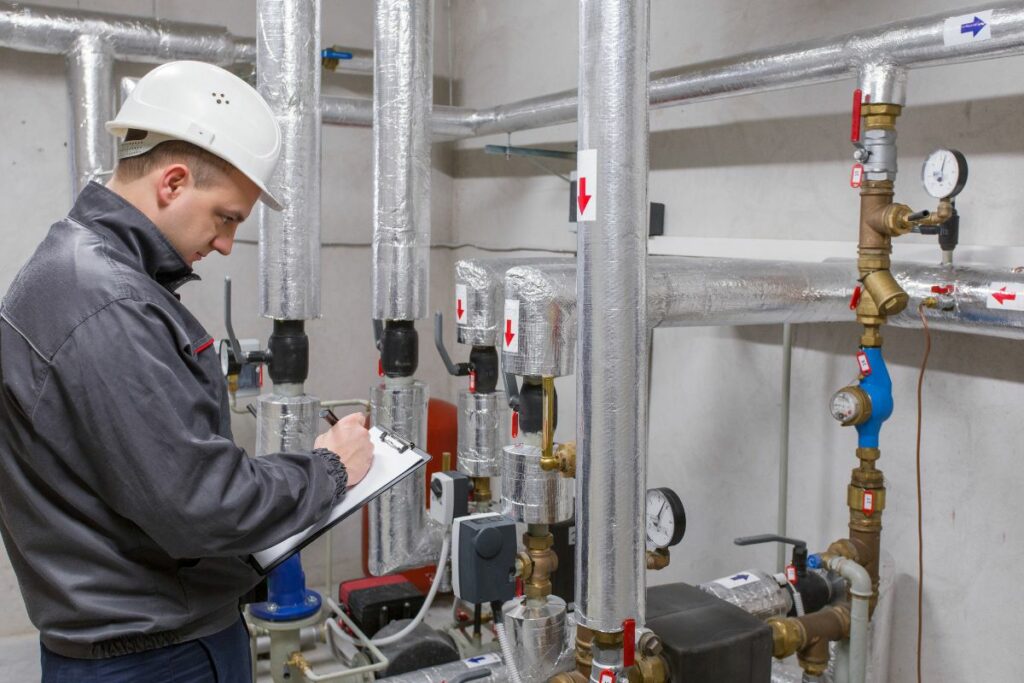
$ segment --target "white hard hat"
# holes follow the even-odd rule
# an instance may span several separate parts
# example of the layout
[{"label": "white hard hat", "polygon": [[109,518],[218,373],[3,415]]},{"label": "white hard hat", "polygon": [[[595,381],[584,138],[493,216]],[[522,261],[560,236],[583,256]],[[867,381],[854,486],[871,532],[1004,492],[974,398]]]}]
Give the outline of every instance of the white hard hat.
[{"label": "white hard hat", "polygon": [[[192,61],[175,61],[157,67],[140,79],[113,121],[106,122],[107,131],[123,139],[118,143],[118,159],[140,155],[166,140],[179,140],[191,143],[227,161],[256,184],[262,191],[261,199],[273,209],[280,210],[284,207],[269,191],[267,186],[279,156],[281,145],[280,129],[270,108],[258,92],[240,78],[215,65]],[[128,129],[138,129],[151,133],[141,140],[124,141]]]}]

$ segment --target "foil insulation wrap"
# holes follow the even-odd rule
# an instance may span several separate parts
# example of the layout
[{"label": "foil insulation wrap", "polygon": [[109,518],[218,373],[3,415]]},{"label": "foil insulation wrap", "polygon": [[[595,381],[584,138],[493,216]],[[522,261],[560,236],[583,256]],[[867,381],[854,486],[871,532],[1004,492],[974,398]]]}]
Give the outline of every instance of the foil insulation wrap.
[{"label": "foil insulation wrap", "polygon": [[[1024,269],[995,268],[985,269],[966,266],[938,266],[894,263],[891,270],[896,280],[910,296],[906,310],[888,320],[895,326],[917,328],[922,326],[917,310],[924,299],[933,299],[938,306],[924,308],[931,329],[981,334],[1012,339],[1024,339],[1024,310],[1006,305],[1019,304],[1024,287]],[[994,295],[999,294],[1005,285],[1007,292],[1017,292],[1017,300],[1000,302]],[[932,288],[937,286],[943,288],[952,285],[950,294],[936,294]]]},{"label": "foil insulation wrap", "polygon": [[[427,565],[437,561],[442,539],[442,528],[430,522],[425,514],[426,494],[425,468],[420,468],[413,474],[390,488],[368,504],[369,524],[368,566],[371,574],[376,576]],[[390,381],[370,389],[372,423],[422,447],[426,444],[427,386],[417,381],[402,383]]]},{"label": "foil insulation wrap", "polygon": [[72,196],[76,196],[89,182],[95,180],[102,181],[105,174],[112,172],[114,165],[114,137],[105,130],[105,123],[113,118],[113,72],[114,56],[111,49],[100,37],[88,34],[77,37],[66,55],[72,152],[71,166]]},{"label": "foil insulation wrap", "polygon": [[257,207],[259,219],[259,301],[262,316],[278,320],[306,320],[320,317],[320,167],[321,149],[320,92],[321,88],[320,39],[320,0],[258,0],[257,81],[258,89],[273,111],[281,130],[281,154],[267,187],[286,206],[279,213],[261,203]]},{"label": "foil insulation wrap", "polygon": [[464,287],[466,296],[462,304],[465,310],[464,320],[457,320],[457,341],[462,344],[501,347],[504,328],[504,281],[506,272],[512,267],[562,262],[570,264],[570,259],[555,259],[544,257],[529,258],[505,258],[465,259],[457,261],[455,267],[455,277],[456,291]]},{"label": "foil insulation wrap", "polygon": [[540,464],[541,448],[536,445],[520,443],[504,446],[501,471],[502,514],[520,523],[535,524],[553,524],[571,519],[573,515],[574,480],[563,476],[557,471],[545,471]]},{"label": "foil insulation wrap", "polygon": [[374,51],[376,56],[374,82],[374,206],[372,316],[374,320],[417,320],[427,316],[431,207],[431,146],[430,115],[433,99],[432,32],[433,0],[376,0]]},{"label": "foil insulation wrap", "polygon": [[[648,333],[646,303],[649,143],[648,108],[649,4],[648,0],[582,0],[580,7],[579,104],[578,151],[595,150],[597,206],[592,224],[578,233],[577,278],[579,321],[577,389],[577,607],[579,624],[603,632],[620,632],[626,618],[644,624],[646,591],[645,536],[643,522],[647,452]],[[600,661],[595,647],[595,670]]]},{"label": "foil insulation wrap", "polygon": [[502,390],[489,393],[473,393],[463,389],[458,396],[458,435],[457,470],[472,477],[501,477],[501,463],[502,449],[510,440],[511,413],[506,395]]},{"label": "foil insulation wrap", "polygon": [[575,269],[551,263],[532,266],[521,266],[509,269],[505,276],[505,299],[519,301],[518,348],[515,352],[508,351],[502,343],[501,361],[503,370],[517,375],[564,376],[573,374],[576,356],[577,313]]},{"label": "foil insulation wrap", "polygon": [[318,398],[306,395],[288,396],[273,394],[260,395],[257,405],[257,429],[255,455],[260,456],[280,452],[308,452],[312,450],[318,433],[320,403]]},{"label": "foil insulation wrap", "polygon": [[161,63],[173,60],[190,59],[224,65],[255,62],[255,41],[234,36],[221,27],[190,23],[172,22],[106,13],[52,8],[0,1],[0,47],[22,51],[53,54],[67,54],[82,35],[98,38],[114,56],[127,61]]},{"label": "foil insulation wrap", "polygon": [[567,645],[567,610],[565,601],[556,596],[548,596],[545,603],[533,604],[523,596],[505,604],[502,609],[503,620],[515,661],[515,667],[522,681],[546,681],[560,671],[559,660]]},{"label": "foil insulation wrap", "polygon": [[[441,665],[419,669],[406,673],[379,679],[379,683],[450,683],[461,680],[469,680],[482,682],[505,683],[509,680],[505,666],[497,655],[484,655],[499,660],[481,665],[477,657]],[[468,679],[462,677],[468,675],[473,676]]]}]

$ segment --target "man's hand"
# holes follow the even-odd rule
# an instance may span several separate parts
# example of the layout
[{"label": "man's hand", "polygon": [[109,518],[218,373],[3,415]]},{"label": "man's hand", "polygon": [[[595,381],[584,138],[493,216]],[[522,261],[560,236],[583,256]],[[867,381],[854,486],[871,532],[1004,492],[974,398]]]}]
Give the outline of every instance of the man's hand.
[{"label": "man's hand", "polygon": [[315,447],[328,449],[335,453],[345,465],[348,475],[348,484],[350,488],[360,482],[369,470],[373,459],[373,450],[366,425],[366,416],[362,413],[353,413],[341,419],[326,432],[318,436],[315,442]]}]

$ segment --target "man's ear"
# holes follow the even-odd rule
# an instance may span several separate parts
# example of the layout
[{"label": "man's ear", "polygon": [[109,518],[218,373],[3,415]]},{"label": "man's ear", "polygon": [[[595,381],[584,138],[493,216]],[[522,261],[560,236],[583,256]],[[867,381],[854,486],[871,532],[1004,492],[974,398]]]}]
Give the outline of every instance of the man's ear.
[{"label": "man's ear", "polygon": [[157,197],[159,208],[164,208],[174,201],[191,182],[191,175],[190,170],[185,164],[175,163],[164,167],[157,179]]}]

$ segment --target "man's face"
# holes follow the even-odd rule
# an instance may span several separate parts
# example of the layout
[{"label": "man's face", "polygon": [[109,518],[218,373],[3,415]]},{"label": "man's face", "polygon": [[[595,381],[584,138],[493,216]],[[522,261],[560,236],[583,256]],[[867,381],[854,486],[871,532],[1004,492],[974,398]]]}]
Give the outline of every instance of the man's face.
[{"label": "man's face", "polygon": [[214,250],[225,255],[230,254],[238,225],[247,218],[260,195],[260,189],[239,171],[232,169],[226,173],[218,173],[213,181],[200,188],[196,187],[191,173],[176,191],[174,198],[163,207],[155,224],[191,267]]}]

